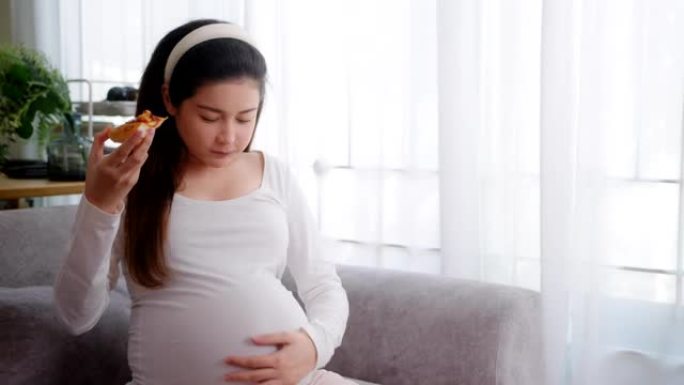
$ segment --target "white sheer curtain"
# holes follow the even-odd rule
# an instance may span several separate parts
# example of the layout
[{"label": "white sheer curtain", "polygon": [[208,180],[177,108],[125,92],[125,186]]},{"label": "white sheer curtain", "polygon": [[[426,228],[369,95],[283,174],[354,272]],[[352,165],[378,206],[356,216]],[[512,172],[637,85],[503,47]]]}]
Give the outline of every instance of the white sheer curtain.
[{"label": "white sheer curtain", "polygon": [[684,98],[684,4],[680,1],[629,1],[533,0],[516,2],[498,1],[444,1],[439,2],[440,174],[443,256],[447,274],[541,289],[543,300],[548,384],[679,384],[684,382],[684,321],[682,317],[682,188],[682,121]]},{"label": "white sheer curtain", "polygon": [[526,287],[542,292],[548,385],[684,384],[684,241],[682,122],[684,99],[684,2],[677,0],[525,0],[275,1],[93,1],[61,0],[61,65],[69,77],[136,83],[156,41],[169,29],[191,18],[217,17],[244,25],[256,38],[270,65],[267,109],[257,135],[257,146],[290,162],[297,171],[330,244],[330,257],[342,262],[423,271]]},{"label": "white sheer curtain", "polygon": [[59,3],[48,0],[25,0],[10,2],[12,26],[11,24],[12,39],[13,43],[19,43],[39,50],[44,53],[50,62],[55,66],[59,66],[61,58],[60,35],[60,24],[59,19],[54,16],[59,13],[60,6]]},{"label": "white sheer curtain", "polygon": [[[558,358],[551,362],[551,374],[560,374],[569,361],[572,369],[569,383],[625,384],[642,383],[671,384],[684,382],[684,322],[682,316],[683,231],[682,178],[682,121],[684,101],[684,4],[680,1],[657,1],[545,2],[543,37],[541,174],[542,240],[542,290],[547,308],[548,347]],[[569,344],[559,330],[551,329],[561,324],[567,327]],[[561,46],[572,53],[563,59]],[[566,361],[561,361],[559,352],[567,352]]]},{"label": "white sheer curtain", "polygon": [[[109,88],[116,85],[136,84],[140,79],[142,72],[157,42],[171,29],[189,20],[199,18],[215,18],[243,24],[244,4],[242,0],[220,0],[201,1],[179,0],[123,0],[119,1],[103,0],[59,0],[59,12],[53,15],[59,15],[61,58],[60,66],[68,78],[84,78],[94,81],[94,100],[103,100]],[[82,101],[86,96],[85,89],[73,88],[74,98]]]},{"label": "white sheer curtain", "polygon": [[313,1],[283,1],[248,2],[246,25],[261,44],[271,67],[271,88],[264,123],[257,137],[262,145],[280,144],[279,150],[296,168],[309,193],[323,232],[331,241],[331,255],[340,262],[440,273],[437,154],[436,52],[435,1]]}]

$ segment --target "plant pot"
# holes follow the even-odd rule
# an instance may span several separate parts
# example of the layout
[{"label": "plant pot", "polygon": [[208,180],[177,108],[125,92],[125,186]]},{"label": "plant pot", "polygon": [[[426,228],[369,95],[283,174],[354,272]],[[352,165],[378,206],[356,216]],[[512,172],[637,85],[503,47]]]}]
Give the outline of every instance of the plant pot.
[{"label": "plant pot", "polygon": [[16,142],[10,144],[8,150],[7,159],[26,160],[39,160],[46,161],[47,159],[46,146],[39,143],[38,136],[36,132],[28,139],[17,138]]}]

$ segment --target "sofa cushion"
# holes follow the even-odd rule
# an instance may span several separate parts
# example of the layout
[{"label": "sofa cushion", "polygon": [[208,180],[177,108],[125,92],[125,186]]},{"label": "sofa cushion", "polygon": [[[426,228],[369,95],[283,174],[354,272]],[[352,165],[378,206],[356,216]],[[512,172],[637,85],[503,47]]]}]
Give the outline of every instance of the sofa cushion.
[{"label": "sofa cushion", "polygon": [[54,207],[0,211],[0,265],[0,287],[44,286],[51,286],[62,260],[66,254],[71,237],[72,226],[75,218],[76,206],[65,206],[63,207]]},{"label": "sofa cushion", "polygon": [[326,368],[352,377],[385,384],[402,385],[425,383],[434,384],[490,385],[497,384],[536,385],[541,377],[539,326],[539,298],[537,293],[528,290],[456,279],[448,277],[361,267],[339,266],[338,271],[351,305],[348,326],[342,343]]},{"label": "sofa cushion", "polygon": [[2,376],[11,379],[10,384],[52,385],[57,384],[125,384],[130,378],[126,354],[130,300],[116,290],[111,293],[109,306],[99,323],[91,331],[79,336],[70,335],[62,325],[55,314],[52,287],[0,288],[0,340],[3,344],[0,354],[0,372]]}]

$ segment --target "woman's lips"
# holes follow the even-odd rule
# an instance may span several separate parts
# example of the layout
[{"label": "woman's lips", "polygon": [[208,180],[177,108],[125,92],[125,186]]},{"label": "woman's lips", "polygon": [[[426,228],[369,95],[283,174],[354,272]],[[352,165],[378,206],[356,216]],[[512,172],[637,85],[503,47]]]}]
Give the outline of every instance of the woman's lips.
[{"label": "woman's lips", "polygon": [[211,153],[217,156],[222,157],[228,156],[234,153],[233,152],[233,151],[214,150],[213,150],[211,150]]}]

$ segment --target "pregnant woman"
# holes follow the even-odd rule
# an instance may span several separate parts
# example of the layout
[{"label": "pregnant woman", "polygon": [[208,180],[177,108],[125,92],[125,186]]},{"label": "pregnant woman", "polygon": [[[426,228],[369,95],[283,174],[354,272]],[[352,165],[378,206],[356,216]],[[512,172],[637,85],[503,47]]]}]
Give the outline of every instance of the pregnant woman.
[{"label": "pregnant woman", "polygon": [[[258,383],[272,385],[353,384],[334,373],[322,369],[341,342],[348,316],[348,300],[333,265],[322,260],[319,236],[302,193],[286,165],[266,154],[249,150],[264,101],[266,63],[245,32],[235,25],[213,20],[194,20],[170,32],[159,42],[143,75],[137,105],[138,115],[148,109],[154,117],[169,117],[157,130],[140,130],[107,157],[103,151],[109,131],[97,135],[90,154],[85,193],[78,210],[71,247],[54,285],[58,316],[75,335],[92,329],[108,305],[109,294],[122,271],[132,300],[128,352],[133,384],[194,385]],[[305,312],[279,279],[286,268],[291,272],[305,306]]]}]

